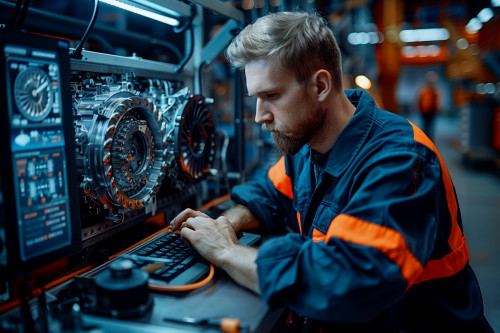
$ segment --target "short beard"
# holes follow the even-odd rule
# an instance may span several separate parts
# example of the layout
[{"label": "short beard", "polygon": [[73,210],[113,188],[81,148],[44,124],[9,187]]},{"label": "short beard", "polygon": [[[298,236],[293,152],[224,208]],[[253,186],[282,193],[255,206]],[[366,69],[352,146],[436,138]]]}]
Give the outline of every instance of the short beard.
[{"label": "short beard", "polygon": [[[293,155],[299,152],[303,146],[311,141],[318,133],[325,124],[327,111],[323,108],[319,107],[312,114],[307,121],[303,123],[303,127],[299,129],[294,133],[286,130],[282,132],[280,128],[272,131],[271,137],[278,150],[284,154]],[[264,129],[269,130],[274,130],[271,128],[264,126]]]},{"label": "short beard", "polygon": [[302,147],[309,141],[307,137],[297,137],[289,136],[276,132],[272,132],[271,135],[273,141],[278,150],[284,154],[293,155],[299,152]]}]

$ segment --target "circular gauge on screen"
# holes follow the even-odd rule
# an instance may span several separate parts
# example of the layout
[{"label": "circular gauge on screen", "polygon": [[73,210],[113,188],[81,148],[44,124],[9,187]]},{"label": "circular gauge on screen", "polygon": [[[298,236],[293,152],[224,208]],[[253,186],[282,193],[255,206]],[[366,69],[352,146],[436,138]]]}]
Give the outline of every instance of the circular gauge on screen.
[{"label": "circular gauge on screen", "polygon": [[51,80],[47,74],[42,69],[35,67],[28,67],[19,73],[15,80],[14,87],[14,97],[16,105],[22,114],[28,119],[32,121],[41,121],[49,114],[52,108],[53,95],[51,84]]}]

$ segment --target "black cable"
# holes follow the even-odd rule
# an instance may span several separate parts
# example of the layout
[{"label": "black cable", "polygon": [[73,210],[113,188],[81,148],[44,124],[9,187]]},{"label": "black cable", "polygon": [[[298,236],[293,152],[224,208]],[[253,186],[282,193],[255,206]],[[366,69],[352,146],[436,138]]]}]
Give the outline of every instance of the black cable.
[{"label": "black cable", "polygon": [[24,0],[17,0],[16,3],[15,7],[10,20],[7,24],[7,27],[13,27],[18,18],[21,7],[24,2]]},{"label": "black cable", "polygon": [[99,4],[99,0],[94,0],[94,8],[91,20],[89,23],[80,43],[70,55],[71,58],[79,59],[83,58],[81,54],[84,46],[93,27],[96,21],[98,12]]},{"label": "black cable", "polygon": [[23,3],[19,16],[15,24],[15,27],[20,29],[23,25],[30,5],[31,0],[24,0]]},{"label": "black cable", "polygon": [[190,40],[189,51],[181,62],[182,63],[179,63],[176,69],[176,72],[181,72],[183,68],[191,57],[194,51],[194,32],[192,27],[189,28],[190,36]]},{"label": "black cable", "polygon": [[176,72],[181,72],[184,67],[188,61],[191,57],[194,51],[194,33],[192,25],[193,20],[196,14],[196,8],[193,6],[191,6],[191,14],[187,21],[185,23],[181,28],[174,27],[173,31],[176,33],[180,33],[185,31],[185,30],[189,29],[190,35],[190,40],[189,51],[186,55],[178,65],[176,69]]}]

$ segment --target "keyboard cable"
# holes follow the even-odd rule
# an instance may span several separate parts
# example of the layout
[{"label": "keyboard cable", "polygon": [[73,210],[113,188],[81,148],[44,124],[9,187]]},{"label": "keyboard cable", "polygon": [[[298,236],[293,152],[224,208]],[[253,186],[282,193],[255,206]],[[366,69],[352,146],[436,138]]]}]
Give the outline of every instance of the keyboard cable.
[{"label": "keyboard cable", "polygon": [[178,292],[189,291],[197,289],[202,287],[206,285],[213,279],[215,271],[213,264],[210,264],[210,270],[208,274],[204,279],[197,282],[188,284],[180,285],[170,285],[172,286],[148,283],[148,287],[150,290],[164,292],[172,292],[176,291]]}]

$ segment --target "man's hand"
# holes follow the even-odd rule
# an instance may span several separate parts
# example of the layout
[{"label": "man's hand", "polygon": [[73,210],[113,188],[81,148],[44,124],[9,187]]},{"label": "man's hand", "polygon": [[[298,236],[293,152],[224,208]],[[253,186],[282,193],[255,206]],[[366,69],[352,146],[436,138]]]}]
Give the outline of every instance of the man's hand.
[{"label": "man's hand", "polygon": [[224,216],[214,219],[201,212],[190,209],[186,209],[171,221],[170,228],[174,231],[180,229],[182,238],[193,245],[200,254],[203,257],[215,265],[225,270],[235,281],[259,294],[257,275],[257,267],[255,262],[257,255],[257,249],[240,245],[234,229],[234,226],[228,218]]},{"label": "man's hand", "polygon": [[208,217],[200,216],[190,217],[181,225],[181,237],[191,243],[203,257],[217,266],[223,268],[224,264],[231,255],[232,249],[239,244],[237,237],[228,219],[224,217],[220,217],[215,220]]}]

